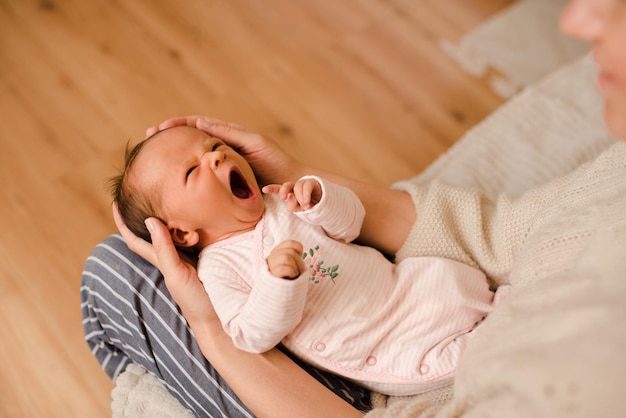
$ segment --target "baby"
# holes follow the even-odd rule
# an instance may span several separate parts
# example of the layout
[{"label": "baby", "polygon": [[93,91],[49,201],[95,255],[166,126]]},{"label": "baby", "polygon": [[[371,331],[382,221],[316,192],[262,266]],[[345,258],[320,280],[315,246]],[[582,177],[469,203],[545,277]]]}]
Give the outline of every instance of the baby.
[{"label": "baby", "polygon": [[312,364],[358,382],[367,388],[389,395],[417,394],[449,384],[453,379],[458,360],[477,325],[493,308],[494,296],[482,272],[451,260],[429,257],[411,258],[394,265],[375,249],[351,243],[359,234],[365,211],[357,196],[350,190],[318,177],[305,177],[294,183],[265,186],[261,191],[249,162],[224,142],[192,127],[176,127],[162,131],[143,141],[127,154],[125,169],[112,182],[113,196],[128,227],[139,236],[150,239],[143,222],[147,217],[156,216],[167,225],[176,246],[199,254],[198,273],[225,329],[238,348],[252,352],[264,352],[281,343],[295,355]]}]

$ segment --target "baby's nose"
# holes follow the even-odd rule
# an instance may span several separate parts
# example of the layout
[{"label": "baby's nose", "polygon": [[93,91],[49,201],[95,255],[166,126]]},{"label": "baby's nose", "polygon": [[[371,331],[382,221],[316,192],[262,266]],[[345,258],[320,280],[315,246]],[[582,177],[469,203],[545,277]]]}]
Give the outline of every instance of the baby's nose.
[{"label": "baby's nose", "polygon": [[216,151],[210,151],[205,153],[202,158],[207,161],[208,164],[214,169],[218,168],[221,163],[225,160],[225,153],[219,150],[214,150]]}]

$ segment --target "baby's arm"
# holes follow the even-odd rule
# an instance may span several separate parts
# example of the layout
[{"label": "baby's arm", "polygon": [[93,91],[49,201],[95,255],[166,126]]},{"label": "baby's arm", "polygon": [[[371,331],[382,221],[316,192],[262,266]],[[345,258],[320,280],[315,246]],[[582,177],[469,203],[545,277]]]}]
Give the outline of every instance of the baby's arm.
[{"label": "baby's arm", "polygon": [[323,190],[321,184],[315,178],[307,177],[294,182],[286,182],[281,185],[275,184],[268,185],[263,188],[263,193],[277,194],[280,199],[284,201],[289,211],[294,212],[302,211],[310,209],[322,200]]},{"label": "baby's arm", "polygon": [[358,236],[365,216],[365,210],[356,194],[349,189],[319,177],[307,176],[295,183],[289,182],[282,185],[268,185],[262,190],[266,193],[275,194],[286,203],[288,209],[301,219],[311,224],[322,227],[329,237],[344,242],[351,242]]},{"label": "baby's arm", "polygon": [[[277,277],[265,265],[252,262],[233,268],[232,254],[209,250],[200,261],[199,268],[200,277],[209,296],[225,331],[231,338],[236,347],[248,352],[261,353],[272,348],[294,329],[301,320],[306,300],[308,280],[289,280]],[[253,284],[243,278],[255,276]],[[301,251],[297,251],[296,257],[301,257]],[[298,250],[296,243],[292,252]]]}]

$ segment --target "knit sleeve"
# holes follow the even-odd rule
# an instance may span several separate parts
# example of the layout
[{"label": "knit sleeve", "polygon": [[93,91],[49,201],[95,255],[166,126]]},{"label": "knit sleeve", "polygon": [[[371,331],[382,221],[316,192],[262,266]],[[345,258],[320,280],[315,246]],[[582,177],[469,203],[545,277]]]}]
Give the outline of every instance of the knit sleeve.
[{"label": "knit sleeve", "polygon": [[487,275],[498,282],[509,273],[516,256],[525,243],[528,234],[538,221],[556,207],[560,197],[564,192],[564,187],[569,181],[568,176],[531,190],[517,198],[501,195],[495,199],[490,199],[476,189],[456,188],[437,181],[421,186],[408,181],[396,184],[395,188],[410,193],[414,202],[417,216],[416,221],[405,243],[396,256],[398,261],[411,256],[435,256],[449,258],[483,270]]}]

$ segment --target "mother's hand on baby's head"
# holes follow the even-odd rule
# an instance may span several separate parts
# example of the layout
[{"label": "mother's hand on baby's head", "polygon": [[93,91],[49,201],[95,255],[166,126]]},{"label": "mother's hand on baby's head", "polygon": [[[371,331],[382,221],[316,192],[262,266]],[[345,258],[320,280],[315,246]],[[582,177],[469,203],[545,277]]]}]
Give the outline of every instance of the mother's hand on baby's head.
[{"label": "mother's hand on baby's head", "polygon": [[133,234],[124,223],[115,203],[112,207],[113,215],[117,227],[130,249],[150,262],[160,270],[163,275],[168,290],[182,310],[185,317],[191,323],[205,322],[216,317],[214,310],[199,278],[196,268],[197,258],[178,251],[174,245],[167,227],[156,218],[150,218],[146,220],[146,225],[151,235],[152,243],[147,242]]},{"label": "mother's hand on baby's head", "polygon": [[135,235],[125,224],[118,209],[117,204],[114,202],[112,206],[113,218],[120,233],[131,250],[147,260],[160,270],[164,275],[168,272],[176,273],[180,263],[188,264],[195,270],[197,263],[197,257],[180,251],[175,246],[173,242],[169,231],[166,226],[157,218],[150,218],[146,220],[146,226],[151,236],[152,244]]},{"label": "mother's hand on baby's head", "polygon": [[290,155],[275,141],[268,137],[248,130],[241,125],[203,116],[193,115],[171,118],[154,127],[148,129],[145,135],[150,136],[159,131],[177,126],[191,126],[201,130],[212,136],[220,139],[240,153],[251,165],[260,183],[264,184],[273,183],[282,183],[291,179],[302,177],[307,170],[303,165]]},{"label": "mother's hand on baby's head", "polygon": [[131,250],[151,263],[158,268],[158,260],[152,244],[135,235],[126,225],[119,211],[117,203],[115,201],[112,205],[112,212],[115,223],[120,233]]}]

